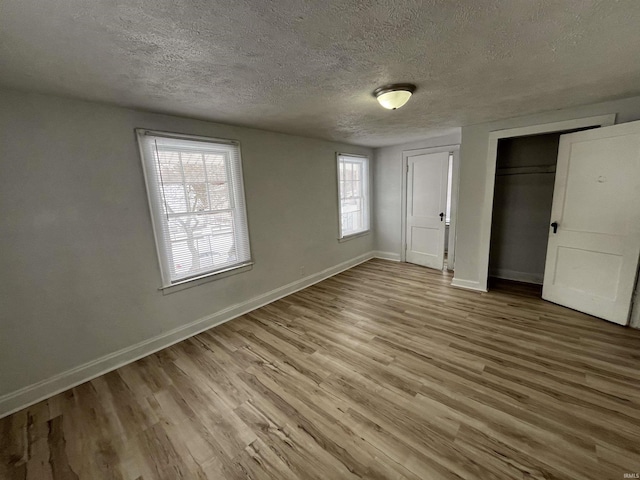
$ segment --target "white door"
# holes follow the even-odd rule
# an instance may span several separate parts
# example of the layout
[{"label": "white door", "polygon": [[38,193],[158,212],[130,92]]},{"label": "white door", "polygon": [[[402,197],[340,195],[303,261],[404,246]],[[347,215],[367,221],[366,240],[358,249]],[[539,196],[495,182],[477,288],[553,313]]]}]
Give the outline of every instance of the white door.
[{"label": "white door", "polygon": [[408,157],[407,186],[406,251],[406,261],[432,268],[442,269],[444,265],[445,221],[449,151],[439,153],[425,154]]},{"label": "white door", "polygon": [[561,136],[559,150],[543,289],[544,299],[623,325],[628,321],[640,250],[640,121],[574,133]]}]

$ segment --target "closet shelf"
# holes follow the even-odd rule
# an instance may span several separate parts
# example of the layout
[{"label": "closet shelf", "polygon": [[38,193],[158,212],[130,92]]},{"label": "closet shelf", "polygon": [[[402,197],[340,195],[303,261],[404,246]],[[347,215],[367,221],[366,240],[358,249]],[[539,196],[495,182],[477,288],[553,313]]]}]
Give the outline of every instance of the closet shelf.
[{"label": "closet shelf", "polygon": [[556,165],[551,166],[531,166],[517,167],[499,168],[495,171],[497,176],[508,175],[539,174],[556,173]]}]

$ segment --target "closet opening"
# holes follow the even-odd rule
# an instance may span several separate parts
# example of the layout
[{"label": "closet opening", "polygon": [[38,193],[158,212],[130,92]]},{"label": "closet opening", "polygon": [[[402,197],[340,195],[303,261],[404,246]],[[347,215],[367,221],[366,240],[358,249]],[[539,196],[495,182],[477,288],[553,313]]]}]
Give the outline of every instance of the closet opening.
[{"label": "closet opening", "polygon": [[517,282],[528,285],[527,290],[541,296],[544,273],[555,178],[558,149],[561,135],[589,129],[589,128],[576,129],[543,134],[499,139],[497,155],[489,261],[489,287],[494,288],[509,282]]}]

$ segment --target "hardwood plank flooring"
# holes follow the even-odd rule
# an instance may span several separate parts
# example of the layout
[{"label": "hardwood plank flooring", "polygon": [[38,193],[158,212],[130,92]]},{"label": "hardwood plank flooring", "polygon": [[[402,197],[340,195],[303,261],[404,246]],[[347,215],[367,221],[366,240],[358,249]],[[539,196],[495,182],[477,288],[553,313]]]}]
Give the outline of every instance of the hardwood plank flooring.
[{"label": "hardwood plank flooring", "polygon": [[625,474],[640,474],[640,333],[541,300],[536,289],[500,282],[487,295],[453,288],[450,275],[407,264],[374,260],[0,420],[0,478],[5,479],[418,479],[623,479]]}]

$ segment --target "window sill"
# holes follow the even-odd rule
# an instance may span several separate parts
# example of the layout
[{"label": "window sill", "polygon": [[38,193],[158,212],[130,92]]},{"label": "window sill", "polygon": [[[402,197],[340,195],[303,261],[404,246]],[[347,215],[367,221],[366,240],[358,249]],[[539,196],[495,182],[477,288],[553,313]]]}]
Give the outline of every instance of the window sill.
[{"label": "window sill", "polygon": [[254,263],[252,262],[232,267],[228,269],[203,275],[195,278],[185,280],[166,286],[160,287],[159,289],[165,295],[184,290],[188,288],[194,287],[216,280],[224,278],[251,270]]},{"label": "window sill", "polygon": [[369,235],[370,231],[371,230],[366,230],[368,231],[365,231],[349,235],[338,239],[338,242],[342,243],[350,240],[368,235]]}]

